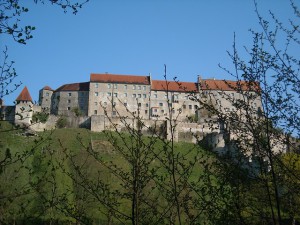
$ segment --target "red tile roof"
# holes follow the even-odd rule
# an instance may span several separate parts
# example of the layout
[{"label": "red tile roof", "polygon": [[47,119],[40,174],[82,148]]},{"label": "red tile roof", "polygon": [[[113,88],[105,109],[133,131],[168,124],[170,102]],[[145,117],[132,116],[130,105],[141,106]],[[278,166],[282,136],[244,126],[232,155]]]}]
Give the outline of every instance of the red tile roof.
[{"label": "red tile roof", "polygon": [[31,101],[32,103],[32,99],[28,90],[26,86],[24,88],[19,95],[16,100],[17,102],[22,101]]},{"label": "red tile roof", "polygon": [[55,92],[60,91],[89,91],[89,82],[84,82],[82,83],[75,83],[62,85],[62,86],[55,90]]},{"label": "red tile roof", "polygon": [[141,76],[125,75],[107,74],[91,74],[90,77],[90,81],[93,82],[112,83],[119,83],[138,84],[142,84],[149,85],[150,83],[150,76]]},{"label": "red tile roof", "polygon": [[209,79],[207,80],[202,80],[201,85],[201,89],[204,90],[213,90],[232,91],[236,91],[240,90],[247,91],[259,91],[260,89],[258,82],[237,81],[217,80]]},{"label": "red tile roof", "polygon": [[167,91],[186,92],[197,92],[198,88],[197,87],[197,83],[191,82],[177,82],[173,81],[157,80],[153,80],[151,89],[155,91]]},{"label": "red tile roof", "polygon": [[51,87],[47,86],[45,86],[45,88],[44,86],[42,90],[46,90],[53,91],[53,89]]}]

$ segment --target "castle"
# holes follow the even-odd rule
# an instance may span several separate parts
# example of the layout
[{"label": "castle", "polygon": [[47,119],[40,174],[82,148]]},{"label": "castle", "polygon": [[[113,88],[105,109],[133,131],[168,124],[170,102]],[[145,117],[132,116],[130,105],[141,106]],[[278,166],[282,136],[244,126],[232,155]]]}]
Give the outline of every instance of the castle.
[{"label": "castle", "polygon": [[[152,80],[151,76],[118,75],[105,73],[106,74],[91,74],[89,82],[65,84],[55,90],[48,86],[46,86],[39,91],[39,105],[34,104],[27,88],[25,87],[17,98],[15,107],[2,106],[1,114],[4,119],[13,121],[16,123],[24,123],[31,124],[34,113],[39,112],[45,112],[57,118],[64,115],[70,118],[76,114],[80,119],[75,123],[84,124],[93,131],[100,131],[108,128],[107,118],[114,119],[118,124],[120,118],[134,118],[137,116],[150,125],[154,122],[161,121],[161,123],[171,117],[180,123],[179,131],[185,131],[192,130],[196,132],[209,133],[205,119],[210,117],[209,112],[205,111],[201,106],[204,100],[225,113],[229,113],[236,110],[235,106],[232,102],[232,99],[243,99],[245,96],[244,92],[256,94],[250,103],[255,112],[254,116],[263,109],[260,97],[257,93],[259,87],[256,83],[249,85],[249,82],[241,81],[230,81],[210,79],[202,79],[199,75],[196,82],[182,82],[163,80]],[[55,118],[50,124],[40,127],[47,128],[55,127]]]},{"label": "castle", "polygon": [[[203,80],[199,76],[197,82],[181,82],[161,80],[152,80],[150,76],[117,75],[109,74],[91,74],[89,82],[66,84],[53,91],[48,85],[39,91],[39,104],[42,110],[48,113],[56,115],[69,115],[74,109],[79,110],[82,115],[90,117],[94,115],[104,115],[104,108],[109,116],[114,117],[120,115],[129,117],[138,112],[140,117],[144,119],[150,119],[164,118],[168,115],[170,107],[173,113],[180,112],[176,120],[185,121],[188,117],[197,115],[200,107],[199,101],[194,101],[205,94],[211,94],[218,97],[220,91],[224,92],[236,98],[241,97],[242,93],[238,93],[236,89],[238,82],[211,79]],[[221,95],[218,100],[226,110],[230,110],[233,106],[225,99],[220,99]],[[252,102],[257,108],[261,107],[261,102],[259,98]],[[242,90],[249,90],[249,87],[245,85]]]}]

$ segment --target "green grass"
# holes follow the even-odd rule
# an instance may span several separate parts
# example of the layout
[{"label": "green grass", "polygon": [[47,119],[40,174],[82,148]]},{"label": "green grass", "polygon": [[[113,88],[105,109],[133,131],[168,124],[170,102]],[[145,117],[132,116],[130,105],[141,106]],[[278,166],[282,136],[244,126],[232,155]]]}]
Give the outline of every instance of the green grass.
[{"label": "green grass", "polygon": [[[119,201],[120,206],[114,206],[130,216],[130,198],[123,196],[126,192],[130,193],[130,181],[123,182],[119,175],[114,174],[110,168],[115,164],[119,170],[121,175],[130,179],[132,166],[128,160],[134,148],[136,139],[126,133],[122,133],[123,140],[114,133],[110,133],[115,139],[115,145],[122,146],[127,156],[122,155],[111,143],[111,139],[103,133],[92,132],[85,129],[76,129],[66,128],[50,131],[40,132],[35,136],[27,137],[22,129],[16,129],[10,124],[6,122],[0,122],[0,135],[1,159],[6,155],[4,149],[8,149],[13,159],[3,167],[4,171],[0,176],[2,181],[7,180],[13,173],[16,178],[0,188],[4,195],[13,192],[20,193],[21,197],[15,198],[9,205],[1,205],[14,213],[5,215],[7,220],[11,220],[13,215],[18,218],[32,217],[39,220],[46,221],[53,217],[63,221],[67,220],[74,221],[70,212],[82,214],[82,219],[91,218],[97,221],[104,221],[108,218],[102,212],[108,212],[107,208],[99,206],[99,199],[94,198],[102,195],[96,192],[104,191],[103,187],[97,188],[97,180],[101,180],[102,184],[107,184],[108,198],[113,191],[121,192],[117,196],[125,199]],[[158,176],[165,176],[165,179],[169,179],[168,170],[161,164],[167,161],[168,154],[171,150],[163,141],[156,138],[151,150],[143,145],[141,151],[152,151],[159,155],[149,165],[149,169],[156,168]],[[201,149],[192,144],[182,142],[175,144],[174,152],[177,156],[181,155],[187,161],[192,161]],[[160,194],[154,182],[149,182],[146,191],[156,197]],[[197,180],[202,169],[198,164],[190,175],[190,181]],[[88,151],[92,145],[98,154],[94,158]],[[57,206],[49,205],[51,197],[58,196],[56,200]],[[142,143],[150,144],[150,137],[142,137]],[[23,193],[23,186],[28,187],[29,193]],[[64,214],[59,212],[59,208],[69,212]],[[19,154],[21,161],[13,162]],[[149,158],[154,156],[151,152],[147,152]],[[160,161],[159,157],[165,157],[164,161]],[[128,144],[129,148],[126,148],[124,143]],[[24,212],[21,207],[27,207]],[[94,194],[87,193],[94,190]],[[76,165],[81,169],[77,171]],[[78,171],[83,172],[79,176]],[[78,183],[74,182],[76,178]]]},{"label": "green grass", "polygon": [[[188,214],[197,216],[200,211],[197,221],[201,224],[208,219],[221,222],[227,218],[233,218],[231,225],[235,223],[235,212],[231,210],[235,203],[235,198],[234,194],[237,189],[231,188],[227,179],[232,176],[223,176],[223,171],[218,171],[219,167],[214,167],[216,160],[212,154],[197,145],[183,142],[175,143],[173,150],[170,144],[160,139],[143,136],[141,137],[124,133],[120,136],[113,132],[99,133],[80,128],[76,129],[66,128],[40,132],[35,136],[27,137],[22,129],[16,129],[10,124],[6,122],[0,122],[0,198],[0,224],[49,224],[51,219],[59,221],[59,224],[75,224],[76,220],[83,221],[87,224],[108,224],[109,218],[113,218],[110,224],[131,224],[128,220],[121,218],[121,223],[116,218],[117,212],[111,209],[117,210],[130,217],[131,212],[132,172],[134,155],[140,153],[144,156],[141,160],[141,171],[146,173],[149,180],[140,180],[138,184],[143,185],[141,199],[141,210],[147,210],[142,219],[145,223],[169,207],[168,203],[173,202],[171,165],[174,159],[176,179],[180,192],[178,200],[182,202],[181,209],[185,224],[190,224]],[[253,198],[260,199],[261,191],[245,189],[245,200]],[[251,220],[252,211],[245,207],[243,215]],[[189,205],[189,212],[184,208]]]}]

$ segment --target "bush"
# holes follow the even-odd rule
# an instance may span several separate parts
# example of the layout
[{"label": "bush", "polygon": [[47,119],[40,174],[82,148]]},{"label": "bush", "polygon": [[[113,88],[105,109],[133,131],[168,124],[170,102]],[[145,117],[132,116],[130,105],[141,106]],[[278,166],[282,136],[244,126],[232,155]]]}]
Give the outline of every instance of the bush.
[{"label": "bush", "polygon": [[49,115],[48,113],[42,112],[37,112],[33,114],[32,118],[32,122],[37,122],[46,123],[48,119]]},{"label": "bush", "polygon": [[81,116],[83,115],[82,111],[77,107],[76,107],[72,109],[73,114],[74,113],[76,117]]},{"label": "bush", "polygon": [[59,118],[56,123],[56,127],[59,128],[63,128],[67,126],[67,118],[63,116]]}]

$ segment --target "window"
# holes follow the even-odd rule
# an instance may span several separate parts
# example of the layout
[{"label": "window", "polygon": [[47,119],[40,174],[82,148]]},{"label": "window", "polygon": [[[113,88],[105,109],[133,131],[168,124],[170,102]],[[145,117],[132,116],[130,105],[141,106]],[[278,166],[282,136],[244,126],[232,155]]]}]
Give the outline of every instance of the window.
[{"label": "window", "polygon": [[164,110],[161,110],[161,113],[164,113]]},{"label": "window", "polygon": [[143,98],[146,98],[147,97],[146,94],[143,94]]},{"label": "window", "polygon": [[97,115],[97,110],[94,110],[94,115]]},{"label": "window", "polygon": [[116,115],[116,111],[114,111],[112,113],[114,117]]},{"label": "window", "polygon": [[198,109],[198,106],[196,105],[194,105],[194,109]]},{"label": "window", "polygon": [[49,95],[49,93],[46,93],[47,98]]},{"label": "window", "polygon": [[146,103],[146,107],[150,106],[148,105],[150,104]]},{"label": "window", "polygon": [[149,113],[148,112],[148,110],[145,110],[145,114]]},{"label": "window", "polygon": [[139,90],[141,90],[141,86],[139,84],[138,89]]},{"label": "window", "polygon": [[117,97],[118,95],[118,93],[114,93],[114,97]]},{"label": "window", "polygon": [[71,100],[68,100],[68,103],[71,103]]},{"label": "window", "polygon": [[141,107],[141,103],[138,103],[138,107]]},{"label": "window", "polygon": [[141,94],[138,94],[138,98],[141,98]]},{"label": "window", "polygon": [[157,94],[154,94],[154,98],[157,98]]},{"label": "window", "polygon": [[127,107],[127,103],[125,101],[124,106]]},{"label": "window", "polygon": [[166,95],[163,97],[167,99],[168,95]]},{"label": "window", "polygon": [[72,96],[72,93],[68,93],[68,96]]},{"label": "window", "polygon": [[192,109],[192,105],[189,105],[189,109]]},{"label": "window", "polygon": [[106,106],[107,106],[107,102],[104,102],[103,105]]},{"label": "window", "polygon": [[153,109],[154,112],[158,112],[157,111],[156,107],[155,109]]},{"label": "window", "polygon": [[107,96],[111,96],[111,92],[107,92]]},{"label": "window", "polygon": [[98,83],[95,83],[95,88],[98,88]]},{"label": "window", "polygon": [[183,109],[186,109],[186,105],[183,105]]},{"label": "window", "polygon": [[146,90],[146,86],[143,86],[143,90]]},{"label": "window", "polygon": [[163,106],[163,103],[159,103],[159,106]]},{"label": "window", "polygon": [[127,89],[127,85],[124,85],[124,89]]},{"label": "window", "polygon": [[136,98],[136,94],[133,94],[132,97],[135,98]]},{"label": "window", "polygon": [[97,106],[98,104],[98,102],[94,102],[94,105]]},{"label": "window", "polygon": [[124,93],[124,97],[127,97],[127,93]]},{"label": "window", "polygon": [[107,84],[108,89],[111,89],[111,84]]},{"label": "window", "polygon": [[67,110],[70,111],[72,109],[69,107],[67,107]]},{"label": "window", "polygon": [[188,100],[188,96],[185,96],[185,100]]},{"label": "window", "polygon": [[178,99],[178,95],[174,95],[174,99]]},{"label": "window", "polygon": [[133,85],[133,90],[136,90],[136,85]]},{"label": "window", "polygon": [[95,92],[95,96],[98,96],[100,94],[97,92]]}]

